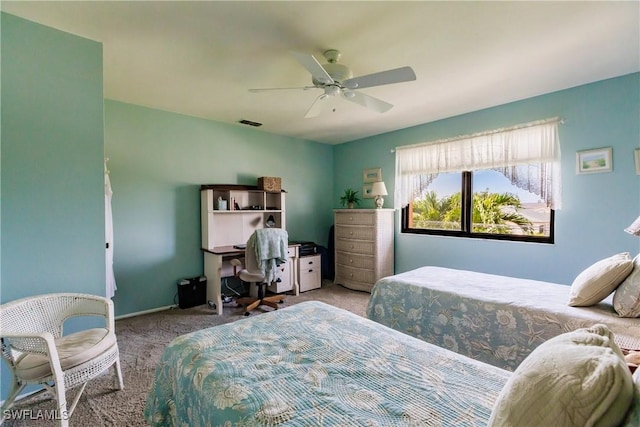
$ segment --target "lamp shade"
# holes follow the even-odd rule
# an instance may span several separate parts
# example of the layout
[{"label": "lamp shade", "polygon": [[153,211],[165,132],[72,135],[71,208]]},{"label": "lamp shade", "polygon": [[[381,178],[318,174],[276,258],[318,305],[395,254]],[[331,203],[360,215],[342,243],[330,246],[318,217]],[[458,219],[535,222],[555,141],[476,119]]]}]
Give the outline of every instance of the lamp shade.
[{"label": "lamp shade", "polygon": [[371,193],[372,196],[384,196],[388,195],[388,193],[385,185],[383,181],[377,181],[379,182],[374,182],[372,186]]},{"label": "lamp shade", "polygon": [[624,229],[624,231],[635,236],[640,236],[640,215],[630,226]]}]

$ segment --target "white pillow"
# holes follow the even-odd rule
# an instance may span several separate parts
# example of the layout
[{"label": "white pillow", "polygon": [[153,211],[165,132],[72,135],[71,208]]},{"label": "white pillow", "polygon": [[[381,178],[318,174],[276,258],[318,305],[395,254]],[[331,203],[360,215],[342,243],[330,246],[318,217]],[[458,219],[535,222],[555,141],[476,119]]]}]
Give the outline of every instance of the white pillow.
[{"label": "white pillow", "polygon": [[601,301],[614,291],[617,287],[631,272],[633,268],[633,261],[631,260],[628,252],[624,252],[599,261],[595,263],[583,271],[576,277],[571,286],[570,295],[568,305],[573,306],[590,306],[596,304]]},{"label": "white pillow", "polygon": [[633,264],[633,270],[629,276],[619,285],[615,292],[613,299],[614,308],[620,317],[640,317],[640,255],[635,257]]},{"label": "white pillow", "polygon": [[518,367],[504,386],[494,406],[488,425],[498,427],[549,426],[578,427],[595,426],[599,427],[618,426],[624,419],[634,397],[633,379],[620,350],[614,342],[613,335],[605,325],[595,325],[590,328],[580,329],[554,337],[538,346]]}]

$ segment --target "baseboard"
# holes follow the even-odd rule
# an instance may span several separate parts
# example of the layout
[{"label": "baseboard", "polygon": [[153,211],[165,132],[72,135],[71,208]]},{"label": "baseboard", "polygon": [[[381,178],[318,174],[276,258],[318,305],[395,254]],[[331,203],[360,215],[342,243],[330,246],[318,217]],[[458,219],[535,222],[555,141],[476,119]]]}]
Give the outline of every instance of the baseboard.
[{"label": "baseboard", "polygon": [[[18,395],[15,399],[13,405],[17,404],[22,400],[27,398],[37,393],[41,393],[43,389],[39,389]],[[4,405],[5,401],[4,399],[0,401],[0,405]],[[4,415],[2,414],[0,414],[0,415]]]},{"label": "baseboard", "polygon": [[142,311],[126,314],[117,316],[113,319],[118,320],[133,317],[141,315],[148,314],[171,309],[178,308],[178,304],[172,304],[174,305],[170,305]]}]

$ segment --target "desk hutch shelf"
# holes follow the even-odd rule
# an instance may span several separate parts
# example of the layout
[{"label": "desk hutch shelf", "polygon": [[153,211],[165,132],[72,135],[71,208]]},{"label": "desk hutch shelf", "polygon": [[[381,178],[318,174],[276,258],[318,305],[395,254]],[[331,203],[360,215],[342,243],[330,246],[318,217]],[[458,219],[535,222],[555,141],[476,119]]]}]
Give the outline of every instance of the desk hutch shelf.
[{"label": "desk hutch shelf", "polygon": [[[275,223],[274,227],[286,229],[285,202],[285,192],[280,191],[274,192],[259,190],[257,186],[233,185],[201,185],[201,194],[202,248],[207,249],[244,243],[256,229],[265,227],[266,222],[270,215],[274,216]],[[226,201],[227,210],[218,210],[218,203],[220,199]]]}]

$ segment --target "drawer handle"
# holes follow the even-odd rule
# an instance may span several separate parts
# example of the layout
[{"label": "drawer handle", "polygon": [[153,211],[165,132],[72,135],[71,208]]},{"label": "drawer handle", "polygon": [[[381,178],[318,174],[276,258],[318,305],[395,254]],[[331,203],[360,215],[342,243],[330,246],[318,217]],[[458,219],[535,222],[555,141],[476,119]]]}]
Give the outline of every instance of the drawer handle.
[{"label": "drawer handle", "polygon": [[353,249],[354,247],[353,243],[351,246],[350,244],[350,248]]},{"label": "drawer handle", "polygon": [[349,262],[352,263],[353,263],[353,259],[349,259]]},{"label": "drawer handle", "polygon": [[349,234],[352,235],[353,235],[353,231],[350,231]]},{"label": "drawer handle", "polygon": [[313,269],[309,269],[308,272],[311,273],[313,272]]},{"label": "drawer handle", "polygon": [[349,220],[352,221],[353,219],[352,215],[350,218],[349,216]]},{"label": "drawer handle", "polygon": [[313,264],[313,261],[309,261],[308,264],[311,265]]},{"label": "drawer handle", "polygon": [[350,277],[353,278],[353,273],[350,273]]}]

